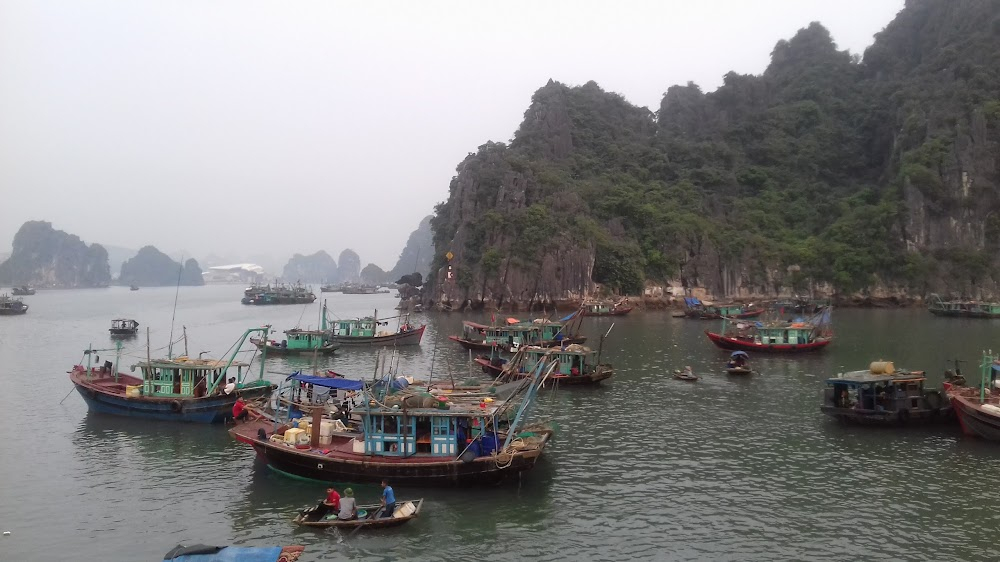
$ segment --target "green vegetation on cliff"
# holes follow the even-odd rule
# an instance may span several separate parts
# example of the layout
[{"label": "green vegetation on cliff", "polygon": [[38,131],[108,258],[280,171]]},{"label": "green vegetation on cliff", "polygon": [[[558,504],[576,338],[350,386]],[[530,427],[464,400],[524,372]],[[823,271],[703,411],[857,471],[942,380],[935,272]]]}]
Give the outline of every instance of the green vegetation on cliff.
[{"label": "green vegetation on cliff", "polygon": [[775,45],[768,68],[759,76],[727,74],[721,87],[708,94],[693,84],[668,88],[656,115],[591,82],[575,88],[551,81],[536,92],[511,145],[487,143],[460,164],[447,201],[438,206],[433,221],[436,269],[446,265],[441,253],[453,251],[453,281],[444,285],[448,298],[518,298],[588,292],[591,280],[616,291],[638,293],[645,282],[678,279],[687,286],[706,286],[718,294],[804,289],[811,283],[827,283],[845,294],[879,285],[916,291],[995,292],[999,277],[993,257],[1000,248],[1000,179],[997,159],[1000,137],[1000,18],[994,2],[910,0],[861,58],[839,50],[825,28],[816,22]]},{"label": "green vegetation on cliff", "polygon": [[20,228],[14,237],[11,255],[0,266],[0,285],[20,285],[24,284],[46,287],[70,288],[75,287],[98,287],[107,286],[111,279],[107,251],[98,244],[87,245],[78,237],[53,228],[50,222],[28,221]]},{"label": "green vegetation on cliff", "polygon": [[118,282],[124,285],[149,286],[173,286],[178,284],[188,286],[204,285],[204,281],[200,267],[197,261],[193,259],[189,259],[182,265],[152,246],[145,246],[139,250],[137,254],[122,264]]}]

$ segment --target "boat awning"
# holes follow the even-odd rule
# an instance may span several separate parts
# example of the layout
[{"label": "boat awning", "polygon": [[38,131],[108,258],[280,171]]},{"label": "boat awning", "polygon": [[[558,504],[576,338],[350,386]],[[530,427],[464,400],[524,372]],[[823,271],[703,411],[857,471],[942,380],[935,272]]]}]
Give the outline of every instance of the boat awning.
[{"label": "boat awning", "polygon": [[734,351],[731,355],[732,358],[739,357],[748,357],[748,354],[744,351]]},{"label": "boat awning", "polygon": [[579,312],[579,310],[578,310],[560,319],[558,322],[563,323],[565,323],[569,321],[576,316]]},{"label": "boat awning", "polygon": [[490,326],[469,321],[463,321],[463,325],[473,328],[478,329],[484,329],[489,327]]},{"label": "boat awning", "polygon": [[336,377],[332,377],[308,375],[302,373],[296,372],[286,378],[286,380],[293,380],[311,385],[336,389],[349,390],[359,390],[364,387],[364,383],[360,381]]}]

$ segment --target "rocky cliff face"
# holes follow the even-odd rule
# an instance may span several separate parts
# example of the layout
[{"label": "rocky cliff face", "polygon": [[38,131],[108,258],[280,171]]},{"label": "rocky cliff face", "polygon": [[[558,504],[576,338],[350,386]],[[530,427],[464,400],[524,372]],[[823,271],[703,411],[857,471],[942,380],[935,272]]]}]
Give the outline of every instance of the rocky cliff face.
[{"label": "rocky cliff face", "polygon": [[338,270],[338,281],[343,282],[357,282],[360,280],[361,260],[357,253],[350,249],[346,249],[341,252],[338,261],[339,265]]},{"label": "rocky cliff face", "polygon": [[322,250],[307,256],[295,254],[283,268],[283,279],[289,282],[320,283],[336,282],[338,275],[338,266],[332,257],[326,252]]},{"label": "rocky cliff face", "polygon": [[427,216],[421,221],[416,230],[411,233],[402,252],[396,264],[386,277],[395,280],[410,273],[419,272],[423,277],[428,274],[434,254],[433,237],[431,226],[432,216]]},{"label": "rocky cliff face", "polygon": [[201,268],[196,260],[190,258],[182,265],[152,246],[145,246],[139,250],[137,254],[122,264],[119,282],[124,285],[149,286],[173,286],[178,284],[186,286],[196,286],[204,284]]},{"label": "rocky cliff face", "polygon": [[79,287],[106,287],[111,281],[107,250],[97,244],[87,245],[79,237],[52,228],[51,223],[40,221],[29,221],[22,226],[14,237],[12,253],[0,266],[0,284],[7,285],[27,284],[42,287],[70,288]]},{"label": "rocky cliff face", "polygon": [[375,264],[369,262],[360,272],[359,277],[362,284],[369,285],[382,285],[390,282],[387,273]]},{"label": "rocky cliff face", "polygon": [[572,88],[552,81],[536,92],[511,145],[487,142],[458,166],[447,201],[437,207],[432,222],[435,250],[429,300],[490,306],[572,301],[597,290],[636,294],[645,286],[671,284],[704,289],[717,296],[760,295],[827,289],[838,294],[924,294],[931,291],[979,296],[998,293],[996,258],[1000,245],[1000,180],[997,157],[1000,133],[1000,13],[994,0],[911,0],[861,58],[839,50],[827,30],[815,22],[776,44],[769,67],[759,76],[728,74],[719,90],[705,94],[694,84],[669,88],[656,115],[590,83]]}]

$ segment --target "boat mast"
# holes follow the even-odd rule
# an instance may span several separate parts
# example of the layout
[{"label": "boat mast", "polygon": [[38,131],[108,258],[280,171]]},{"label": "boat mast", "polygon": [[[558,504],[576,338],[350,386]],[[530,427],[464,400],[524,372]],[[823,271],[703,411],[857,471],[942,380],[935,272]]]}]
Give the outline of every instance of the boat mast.
[{"label": "boat mast", "polygon": [[[183,256],[181,256],[181,262],[179,266],[177,283],[175,293],[175,298],[172,315],[171,323],[171,327],[168,346],[168,359],[172,359],[173,334],[175,317],[176,317],[176,311],[179,294],[179,290],[183,268]],[[148,335],[148,328],[147,333]]]},{"label": "boat mast", "polygon": [[183,330],[184,348],[184,353],[185,357],[189,357],[188,348],[188,342],[186,332],[186,326],[182,326]]}]

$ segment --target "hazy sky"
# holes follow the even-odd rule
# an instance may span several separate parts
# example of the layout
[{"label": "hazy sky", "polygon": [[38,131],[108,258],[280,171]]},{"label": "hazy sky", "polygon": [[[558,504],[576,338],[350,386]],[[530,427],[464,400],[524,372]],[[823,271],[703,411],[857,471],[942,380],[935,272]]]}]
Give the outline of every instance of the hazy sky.
[{"label": "hazy sky", "polygon": [[148,244],[201,257],[214,253],[233,258],[268,252],[283,262],[289,255],[325,249],[336,257],[347,246],[386,269],[392,268],[410,231],[444,198],[458,162],[488,140],[510,140],[534,92],[550,78],[576,86],[591,80],[655,111],[668,86],[693,80],[707,91],[718,87],[725,72],[761,73],[775,43],[816,20],[828,27],[839,46],[860,53],[903,6],[903,0],[608,1],[402,2],[284,2],[243,0],[95,1],[0,1],[0,253],[24,220],[41,219],[90,241],[135,248]]}]

